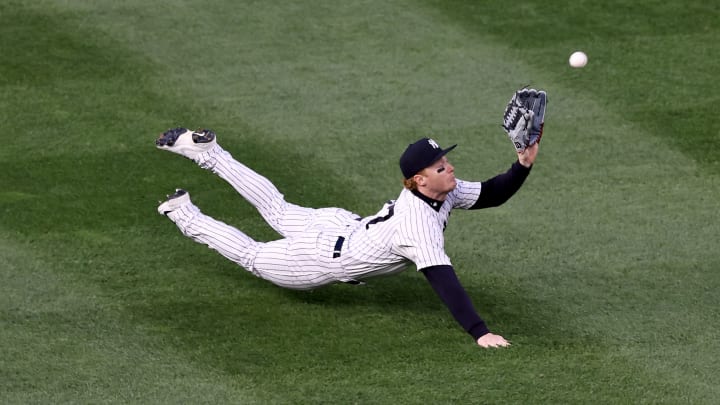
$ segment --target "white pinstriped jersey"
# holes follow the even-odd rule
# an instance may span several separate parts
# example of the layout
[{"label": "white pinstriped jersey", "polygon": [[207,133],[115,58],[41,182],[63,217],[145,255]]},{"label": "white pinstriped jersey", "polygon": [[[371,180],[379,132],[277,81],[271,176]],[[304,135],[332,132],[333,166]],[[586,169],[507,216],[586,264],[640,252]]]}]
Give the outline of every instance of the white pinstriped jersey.
[{"label": "white pinstriped jersey", "polygon": [[397,200],[388,202],[375,216],[364,218],[348,237],[342,252],[342,264],[349,276],[360,278],[393,273],[403,270],[409,261],[414,263],[418,269],[439,265],[452,265],[445,251],[444,240],[444,231],[452,209],[458,208],[469,209],[477,200],[481,191],[481,183],[457,180],[457,187],[447,195],[446,199],[437,210],[427,202],[414,195],[410,190],[403,189]]}]

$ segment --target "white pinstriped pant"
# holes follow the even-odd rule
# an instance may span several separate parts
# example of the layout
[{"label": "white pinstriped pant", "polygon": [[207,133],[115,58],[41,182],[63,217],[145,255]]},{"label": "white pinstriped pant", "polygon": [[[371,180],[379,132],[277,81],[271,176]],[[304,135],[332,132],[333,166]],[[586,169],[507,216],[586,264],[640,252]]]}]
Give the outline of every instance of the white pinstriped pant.
[{"label": "white pinstriped pant", "polygon": [[359,225],[359,216],[341,208],[329,208],[315,209],[303,207],[286,202],[284,197],[270,181],[232,158],[230,154],[218,145],[198,157],[197,162],[201,167],[209,169],[225,180],[239,193],[256,208],[268,224],[284,238],[267,243],[257,242],[236,228],[203,214],[195,204],[189,204],[167,214],[184,235],[217,251],[223,256],[241,266],[257,276],[282,287],[301,290],[314,288],[335,282],[352,281],[343,270],[339,259],[333,259],[333,253],[338,237],[348,235],[354,227]]}]

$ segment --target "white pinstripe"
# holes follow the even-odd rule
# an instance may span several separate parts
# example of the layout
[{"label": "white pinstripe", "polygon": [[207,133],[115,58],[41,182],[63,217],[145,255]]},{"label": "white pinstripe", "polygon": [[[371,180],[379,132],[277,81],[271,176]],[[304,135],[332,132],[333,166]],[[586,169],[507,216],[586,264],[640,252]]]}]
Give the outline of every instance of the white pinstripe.
[{"label": "white pinstripe", "polygon": [[[340,208],[312,209],[289,203],[270,181],[234,159],[217,144],[210,150],[201,154],[195,161],[202,167],[211,170],[229,183],[236,191],[257,208],[261,215],[283,238],[270,242],[257,242],[239,230],[205,215],[192,202],[167,214],[184,235],[217,251],[222,255],[258,276],[280,286],[295,289],[309,289],[336,282],[348,281],[402,271],[411,261],[419,268],[452,263],[445,253],[443,232],[452,208],[470,208],[481,192],[480,183],[459,180],[456,189],[450,193],[438,212],[407,190],[403,190],[397,200],[387,204],[375,215],[362,219],[357,215]],[[333,258],[333,251],[339,235],[346,238],[340,258]],[[392,206],[393,215],[387,216]],[[377,217],[388,217],[382,221]]]}]

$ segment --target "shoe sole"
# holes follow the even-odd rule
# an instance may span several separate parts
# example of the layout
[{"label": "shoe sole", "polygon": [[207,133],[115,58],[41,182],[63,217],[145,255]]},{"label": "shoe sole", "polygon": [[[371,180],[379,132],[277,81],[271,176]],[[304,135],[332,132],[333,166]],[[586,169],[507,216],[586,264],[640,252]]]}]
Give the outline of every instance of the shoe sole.
[{"label": "shoe sole", "polygon": [[[165,132],[158,137],[155,142],[157,148],[167,150],[181,155],[190,159],[195,159],[197,155],[210,149],[215,144],[216,136],[214,132],[208,129],[199,130],[194,132],[182,127],[178,127]],[[190,132],[190,142],[181,138]]]},{"label": "shoe sole", "polygon": [[166,197],[168,198],[158,206],[158,212],[162,215],[166,215],[171,212],[191,202],[190,197],[188,192],[182,189],[176,189],[175,193]]}]

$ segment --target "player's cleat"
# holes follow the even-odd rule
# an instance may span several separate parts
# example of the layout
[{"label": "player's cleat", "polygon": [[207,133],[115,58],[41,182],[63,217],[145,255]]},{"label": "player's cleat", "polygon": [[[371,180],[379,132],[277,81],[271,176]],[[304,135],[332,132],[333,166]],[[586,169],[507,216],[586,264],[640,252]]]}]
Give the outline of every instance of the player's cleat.
[{"label": "player's cleat", "polygon": [[209,129],[205,129],[194,131],[189,130],[185,128],[178,127],[178,128],[168,130],[159,136],[156,141],[156,147],[162,149],[179,154],[194,161],[199,154],[207,151],[217,144],[215,133]]},{"label": "player's cleat", "polygon": [[184,206],[191,203],[190,196],[188,192],[182,189],[176,189],[175,193],[167,196],[167,199],[158,206],[158,213],[162,215],[166,215],[171,212]]}]

